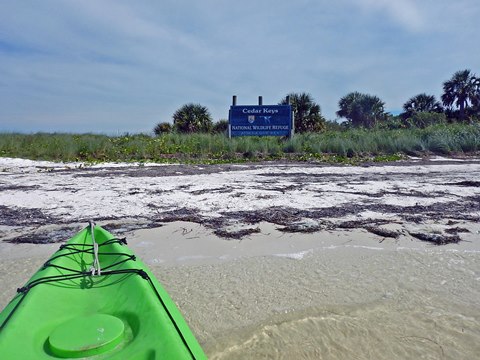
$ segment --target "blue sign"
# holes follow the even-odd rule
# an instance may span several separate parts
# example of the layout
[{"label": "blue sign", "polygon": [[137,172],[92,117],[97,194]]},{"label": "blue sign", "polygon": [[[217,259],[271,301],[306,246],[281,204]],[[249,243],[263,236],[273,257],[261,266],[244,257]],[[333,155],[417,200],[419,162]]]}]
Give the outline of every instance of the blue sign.
[{"label": "blue sign", "polygon": [[256,106],[247,105],[243,106],[231,106],[229,116],[230,136],[291,136],[292,128],[292,110],[290,105],[260,105]]}]

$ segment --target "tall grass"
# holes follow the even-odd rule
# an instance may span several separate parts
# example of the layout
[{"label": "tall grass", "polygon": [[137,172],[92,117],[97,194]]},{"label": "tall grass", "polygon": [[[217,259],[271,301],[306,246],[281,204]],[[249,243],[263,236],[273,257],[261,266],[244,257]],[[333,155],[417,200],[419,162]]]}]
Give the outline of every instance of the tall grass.
[{"label": "tall grass", "polygon": [[106,161],[205,162],[225,162],[270,159],[291,159],[296,160],[319,159],[329,160],[336,159],[381,157],[402,154],[414,154],[429,153],[446,155],[454,153],[474,153],[480,150],[480,125],[450,124],[432,126],[422,129],[397,129],[393,130],[381,129],[353,129],[342,131],[331,131],[320,133],[297,134],[291,140],[275,137],[242,137],[230,139],[220,134],[168,134],[157,137],[139,134],[113,137],[95,134],[72,134],[46,133],[28,134],[6,133],[0,134],[0,156],[61,161],[88,161],[93,162]]}]

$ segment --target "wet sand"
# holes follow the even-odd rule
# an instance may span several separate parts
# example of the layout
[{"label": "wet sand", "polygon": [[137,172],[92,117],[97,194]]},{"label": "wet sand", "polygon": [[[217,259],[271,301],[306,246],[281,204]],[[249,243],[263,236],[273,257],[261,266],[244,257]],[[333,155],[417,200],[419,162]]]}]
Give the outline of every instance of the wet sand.
[{"label": "wet sand", "polygon": [[[92,218],[119,237],[126,236],[132,248],[152,270],[178,305],[209,357],[213,359],[250,359],[254,358],[299,359],[474,359],[480,352],[480,226],[479,184],[480,162],[447,160],[353,167],[295,164],[199,167],[172,166],[162,167],[125,166],[84,168],[76,164],[52,164],[0,158],[0,309],[58,247],[58,243],[85,226],[84,220]],[[411,234],[422,234],[444,239],[455,237],[459,242],[438,246],[418,239]]]}]

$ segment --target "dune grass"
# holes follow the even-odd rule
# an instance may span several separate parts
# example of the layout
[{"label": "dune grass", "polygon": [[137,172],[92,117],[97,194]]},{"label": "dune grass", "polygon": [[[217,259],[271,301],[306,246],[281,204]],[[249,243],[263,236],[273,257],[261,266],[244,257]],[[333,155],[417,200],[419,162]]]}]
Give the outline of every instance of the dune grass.
[{"label": "dune grass", "polygon": [[314,160],[334,162],[346,162],[366,160],[395,160],[407,155],[436,154],[447,155],[463,153],[477,153],[480,149],[480,125],[451,124],[431,126],[423,129],[351,129],[343,131],[329,131],[322,133],[296,134],[292,140],[275,137],[242,137],[230,139],[221,134],[168,134],[157,137],[141,134],[116,136],[116,137],[94,134],[38,133],[34,134],[0,133],[0,156],[23,158],[38,160],[102,162],[106,161],[121,162],[142,162],[146,161],[161,162],[179,162],[212,163],[286,159],[300,161]]}]

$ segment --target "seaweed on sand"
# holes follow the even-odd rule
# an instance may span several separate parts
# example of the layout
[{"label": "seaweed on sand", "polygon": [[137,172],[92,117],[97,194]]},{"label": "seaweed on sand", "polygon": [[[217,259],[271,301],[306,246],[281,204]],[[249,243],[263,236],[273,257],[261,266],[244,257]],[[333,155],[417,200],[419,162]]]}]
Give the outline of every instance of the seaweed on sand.
[{"label": "seaweed on sand", "polygon": [[378,227],[372,226],[365,226],[364,229],[376,235],[381,236],[385,238],[393,238],[397,239],[400,235],[399,231],[390,230]]},{"label": "seaweed on sand", "polygon": [[366,228],[373,225],[377,225],[388,224],[390,221],[382,219],[363,219],[361,220],[353,220],[341,222],[337,227],[343,229]]},{"label": "seaweed on sand", "polygon": [[470,233],[470,230],[466,229],[467,228],[462,228],[457,226],[457,227],[445,229],[444,231],[449,234],[456,235],[459,233]]},{"label": "seaweed on sand", "polygon": [[55,229],[45,230],[38,230],[34,232],[27,234],[21,235],[4,241],[6,242],[17,244],[23,243],[40,244],[45,244],[58,243],[63,242],[75,234],[78,230],[78,226],[61,226]]},{"label": "seaweed on sand", "polygon": [[294,222],[300,221],[302,219],[304,211],[297,209],[292,208],[274,207],[270,207],[272,208],[262,210],[250,211],[239,211],[235,212],[223,213],[224,216],[232,217],[243,222],[251,224],[256,224],[264,221],[266,222],[273,223],[279,225],[288,225]]},{"label": "seaweed on sand", "polygon": [[187,208],[183,207],[185,208],[180,208],[162,213],[159,219],[155,219],[160,222],[169,222],[182,221],[189,222],[202,223],[204,220],[202,216],[198,214],[197,210]]},{"label": "seaweed on sand", "polygon": [[41,209],[33,208],[25,208],[9,207],[0,205],[0,225],[12,226],[31,225],[41,225],[45,224],[58,222],[58,220],[44,213]]},{"label": "seaweed on sand", "polygon": [[457,235],[450,236],[446,236],[441,234],[423,233],[409,232],[411,236],[412,236],[422,241],[424,241],[432,243],[436,245],[443,245],[453,243],[457,243],[461,241],[461,238]]},{"label": "seaweed on sand", "polygon": [[220,237],[230,239],[236,239],[238,240],[248,235],[261,232],[261,229],[258,227],[254,228],[251,228],[243,229],[235,231],[230,231],[222,229],[218,229],[214,231],[214,234]]},{"label": "seaweed on sand", "polygon": [[279,231],[290,233],[313,233],[322,230],[322,227],[319,225],[307,225],[303,223],[297,223],[293,224],[287,225],[281,228],[278,228]]}]

